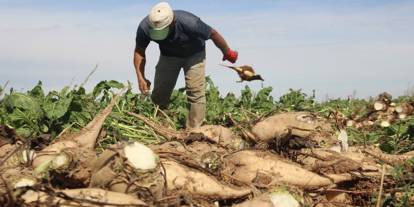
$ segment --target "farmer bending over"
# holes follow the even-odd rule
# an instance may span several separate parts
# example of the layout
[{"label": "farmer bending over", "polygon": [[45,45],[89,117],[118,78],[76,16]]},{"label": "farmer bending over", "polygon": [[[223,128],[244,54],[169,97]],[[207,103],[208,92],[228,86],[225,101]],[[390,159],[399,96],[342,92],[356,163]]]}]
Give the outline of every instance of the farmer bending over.
[{"label": "farmer bending over", "polygon": [[145,78],[145,64],[146,60],[145,51],[148,45],[151,40],[158,43],[161,55],[156,66],[156,71],[154,81],[154,88],[151,97],[152,101],[163,109],[167,108],[181,68],[183,68],[185,75],[186,92],[189,105],[189,115],[186,122],[187,129],[200,127],[204,119],[206,107],[205,86],[205,41],[211,38],[214,43],[223,53],[223,61],[227,60],[233,63],[237,60],[238,54],[229,48],[223,37],[214,29],[205,23],[198,17],[191,13],[180,10],[173,10],[168,3],[163,2],[156,5],[151,9],[150,14],[141,21],[137,30],[135,51],[134,56],[134,64],[137,75],[140,91],[145,94],[149,91],[151,82]]}]

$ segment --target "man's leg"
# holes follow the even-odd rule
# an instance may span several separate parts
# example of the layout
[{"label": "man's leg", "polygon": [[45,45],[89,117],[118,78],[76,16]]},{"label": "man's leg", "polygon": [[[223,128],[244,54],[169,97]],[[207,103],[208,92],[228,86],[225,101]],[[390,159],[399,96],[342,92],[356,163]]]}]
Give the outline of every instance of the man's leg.
[{"label": "man's leg", "polygon": [[187,99],[189,104],[189,113],[186,124],[187,129],[196,128],[200,127],[204,119],[205,115],[206,108],[205,85],[205,51],[203,51],[194,55],[187,59],[184,66],[186,86]]},{"label": "man's leg", "polygon": [[168,106],[172,92],[175,86],[180,70],[182,66],[183,60],[179,58],[163,56],[160,56],[159,60],[157,64],[156,69],[154,81],[154,88],[152,92],[151,98],[154,103],[160,106],[160,108],[164,109]]}]

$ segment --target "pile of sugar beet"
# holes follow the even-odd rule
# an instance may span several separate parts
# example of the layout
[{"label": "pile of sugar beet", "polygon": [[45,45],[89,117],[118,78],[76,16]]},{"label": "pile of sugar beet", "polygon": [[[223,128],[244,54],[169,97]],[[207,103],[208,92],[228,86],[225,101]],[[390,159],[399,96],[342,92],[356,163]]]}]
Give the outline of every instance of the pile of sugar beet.
[{"label": "pile of sugar beet", "polygon": [[112,145],[99,154],[95,150],[95,145],[100,136],[102,126],[117,100],[116,96],[109,105],[103,110],[84,128],[80,132],[63,134],[41,150],[33,150],[16,135],[13,129],[4,126],[0,127],[0,202],[2,206],[195,206],[284,207],[313,206],[323,207],[336,206],[364,206],[375,194],[379,200],[384,194],[391,194],[398,197],[398,192],[387,191],[394,183],[389,173],[393,165],[404,162],[414,156],[414,151],[398,155],[385,154],[375,146],[348,146],[348,138],[345,131],[333,126],[331,121],[309,112],[291,112],[279,113],[263,118],[249,128],[245,128],[232,121],[238,133],[223,126],[207,125],[193,131],[176,131],[162,126],[139,114],[127,113],[144,122],[168,140],[158,145],[146,146],[138,142],[120,142]]}]

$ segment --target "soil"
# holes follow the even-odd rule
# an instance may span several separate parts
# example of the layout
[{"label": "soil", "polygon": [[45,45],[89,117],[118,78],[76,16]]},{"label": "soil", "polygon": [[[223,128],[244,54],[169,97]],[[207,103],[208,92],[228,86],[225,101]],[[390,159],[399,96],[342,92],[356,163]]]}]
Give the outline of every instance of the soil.
[{"label": "soil", "polygon": [[13,144],[18,140],[20,140],[20,138],[16,133],[15,129],[9,128],[8,126],[4,125],[0,125],[0,147],[6,144]]}]

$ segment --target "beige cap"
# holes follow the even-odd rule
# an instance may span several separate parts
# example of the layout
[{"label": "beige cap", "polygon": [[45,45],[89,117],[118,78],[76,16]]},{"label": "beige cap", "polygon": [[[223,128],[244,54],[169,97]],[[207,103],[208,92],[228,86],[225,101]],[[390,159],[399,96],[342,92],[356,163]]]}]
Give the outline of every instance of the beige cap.
[{"label": "beige cap", "polygon": [[149,22],[151,27],[150,30],[150,35],[151,39],[157,40],[161,40],[165,39],[168,35],[169,31],[169,27],[168,26],[173,22],[174,16],[173,10],[167,2],[162,2],[157,4],[151,9],[151,10],[148,17],[149,17]]}]

